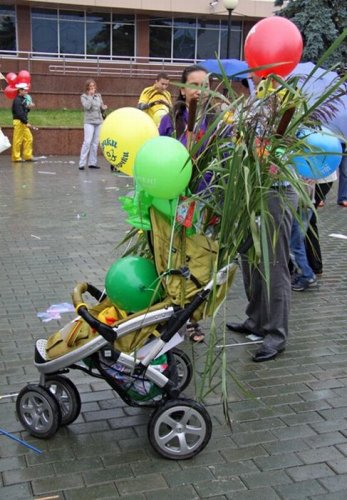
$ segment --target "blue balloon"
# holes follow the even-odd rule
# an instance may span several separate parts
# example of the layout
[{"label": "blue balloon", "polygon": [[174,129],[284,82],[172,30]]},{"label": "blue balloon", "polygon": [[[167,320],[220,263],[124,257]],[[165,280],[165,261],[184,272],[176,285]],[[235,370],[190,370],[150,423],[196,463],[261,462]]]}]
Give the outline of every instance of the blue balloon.
[{"label": "blue balloon", "polygon": [[[291,159],[299,175],[306,178],[313,179],[317,179],[326,177],[333,173],[338,167],[342,158],[342,146],[338,138],[328,129],[323,126],[322,130],[315,130],[307,128],[300,129],[297,134],[298,138],[304,141],[308,146],[303,152],[311,153],[306,156],[296,156]],[[327,153],[326,155],[321,153]]]}]

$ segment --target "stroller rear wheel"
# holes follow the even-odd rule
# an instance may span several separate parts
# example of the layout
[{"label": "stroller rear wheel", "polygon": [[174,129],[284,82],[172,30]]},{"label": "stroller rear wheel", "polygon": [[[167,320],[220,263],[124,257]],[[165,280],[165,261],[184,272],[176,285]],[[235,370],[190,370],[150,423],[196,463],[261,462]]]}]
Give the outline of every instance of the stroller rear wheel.
[{"label": "stroller rear wheel", "polygon": [[212,423],[209,414],[203,405],[192,400],[186,399],[176,399],[178,400],[169,401],[157,409],[152,415],[148,425],[148,434],[149,440],[153,448],[162,456],[169,459],[188,459],[198,454],[206,446],[210,439],[212,432]]},{"label": "stroller rear wheel", "polygon": [[62,416],[61,426],[70,425],[72,422],[76,420],[80,413],[81,407],[81,402],[80,395],[76,387],[70,379],[64,376],[58,375],[51,375],[46,378],[45,386],[53,395],[59,404]]},{"label": "stroller rear wheel", "polygon": [[176,366],[177,372],[177,376],[178,380],[177,385],[180,392],[184,391],[186,387],[190,384],[192,377],[193,373],[191,360],[187,354],[183,351],[176,348],[171,351],[172,356],[173,355]]},{"label": "stroller rear wheel", "polygon": [[23,388],[18,395],[16,402],[16,410],[19,420],[27,431],[33,436],[40,438],[51,438],[57,431],[62,421],[61,411],[58,403],[49,390],[40,386],[31,384]]}]

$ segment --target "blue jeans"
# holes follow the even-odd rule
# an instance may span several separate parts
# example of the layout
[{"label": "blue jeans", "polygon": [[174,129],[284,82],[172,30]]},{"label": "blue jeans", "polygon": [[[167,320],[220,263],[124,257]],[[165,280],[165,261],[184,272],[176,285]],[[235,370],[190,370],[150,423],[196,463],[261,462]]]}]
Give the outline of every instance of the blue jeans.
[{"label": "blue jeans", "polygon": [[293,218],[290,247],[294,258],[295,264],[299,269],[301,273],[302,278],[307,279],[311,279],[315,277],[314,273],[308,262],[307,257],[305,243],[305,237],[309,222],[312,215],[312,209],[303,209],[301,212],[302,225],[298,222],[296,218]]},{"label": "blue jeans", "polygon": [[[344,201],[347,201],[347,156],[343,156],[342,159],[341,163],[339,167],[339,174],[338,193],[337,202],[340,203]],[[343,144],[343,152],[346,152],[346,144]]]}]

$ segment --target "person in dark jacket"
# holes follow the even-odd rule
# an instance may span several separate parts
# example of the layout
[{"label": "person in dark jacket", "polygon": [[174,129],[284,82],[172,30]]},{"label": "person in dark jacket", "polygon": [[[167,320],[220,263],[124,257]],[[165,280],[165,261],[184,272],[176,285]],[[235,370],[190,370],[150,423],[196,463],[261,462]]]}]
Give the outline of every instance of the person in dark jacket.
[{"label": "person in dark jacket", "polygon": [[33,161],[33,137],[30,129],[34,129],[28,120],[28,113],[31,109],[27,106],[25,97],[29,89],[27,83],[20,83],[16,85],[18,91],[17,95],[13,101],[12,106],[13,126],[14,130],[13,133],[12,156],[12,161],[14,162]]}]

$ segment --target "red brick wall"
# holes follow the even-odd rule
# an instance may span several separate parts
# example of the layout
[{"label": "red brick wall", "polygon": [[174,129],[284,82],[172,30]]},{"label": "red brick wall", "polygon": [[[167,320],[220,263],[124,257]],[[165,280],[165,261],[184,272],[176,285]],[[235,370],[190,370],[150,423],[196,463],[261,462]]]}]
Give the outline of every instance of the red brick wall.
[{"label": "red brick wall", "polygon": [[[61,128],[40,128],[39,130],[33,131],[34,141],[34,156],[63,155],[79,156],[83,138],[83,129]],[[13,128],[2,127],[2,131],[9,139],[12,143]],[[11,155],[11,148],[1,154],[6,155]]]}]

